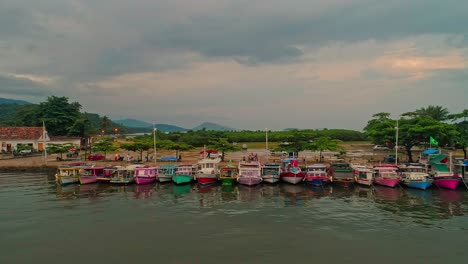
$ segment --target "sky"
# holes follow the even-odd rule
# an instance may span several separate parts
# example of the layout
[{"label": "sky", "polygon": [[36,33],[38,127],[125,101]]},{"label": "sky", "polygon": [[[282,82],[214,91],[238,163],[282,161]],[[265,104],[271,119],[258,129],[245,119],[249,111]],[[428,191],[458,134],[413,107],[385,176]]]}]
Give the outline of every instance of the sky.
[{"label": "sky", "polygon": [[81,103],[84,111],[100,113],[115,119],[130,118],[191,128],[203,122],[213,122],[238,129],[329,128],[362,129],[374,113],[389,112],[395,119],[399,114],[430,105],[441,105],[456,113],[468,108],[468,0],[288,0],[40,0],[0,0],[0,97],[40,102],[52,95],[64,96]]}]

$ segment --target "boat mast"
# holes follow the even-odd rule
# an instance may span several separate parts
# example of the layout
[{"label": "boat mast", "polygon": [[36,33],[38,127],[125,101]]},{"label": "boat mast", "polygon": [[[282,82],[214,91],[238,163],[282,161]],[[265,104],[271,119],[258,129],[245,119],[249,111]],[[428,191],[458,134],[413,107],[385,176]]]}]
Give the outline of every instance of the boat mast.
[{"label": "boat mast", "polygon": [[153,139],[154,155],[154,161],[155,165],[157,164],[156,147],[156,130],[154,122],[153,123]]},{"label": "boat mast", "polygon": [[395,153],[395,165],[399,164],[398,163],[398,146],[399,126],[398,127],[399,123],[399,121],[397,118],[396,123],[396,136]]}]

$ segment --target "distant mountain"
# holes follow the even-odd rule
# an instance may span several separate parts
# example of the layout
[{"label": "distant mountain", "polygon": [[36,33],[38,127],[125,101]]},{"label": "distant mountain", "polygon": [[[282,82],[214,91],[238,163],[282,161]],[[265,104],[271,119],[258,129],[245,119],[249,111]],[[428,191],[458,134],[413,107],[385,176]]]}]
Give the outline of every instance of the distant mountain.
[{"label": "distant mountain", "polygon": [[156,128],[159,130],[166,132],[183,132],[187,131],[187,129],[180,127],[172,125],[164,124],[156,124],[155,127]]},{"label": "distant mountain", "polygon": [[0,104],[11,104],[24,105],[31,104],[31,103],[26,101],[13,99],[1,98],[0,99]]},{"label": "distant mountain", "polygon": [[193,128],[194,131],[201,130],[206,129],[204,130],[221,131],[232,131],[236,130],[236,129],[229,127],[223,126],[218,124],[207,122],[205,122],[200,125]]},{"label": "distant mountain", "polygon": [[124,119],[120,120],[114,120],[113,122],[117,123],[130,128],[147,128],[152,126],[152,124],[147,122],[135,119]]}]

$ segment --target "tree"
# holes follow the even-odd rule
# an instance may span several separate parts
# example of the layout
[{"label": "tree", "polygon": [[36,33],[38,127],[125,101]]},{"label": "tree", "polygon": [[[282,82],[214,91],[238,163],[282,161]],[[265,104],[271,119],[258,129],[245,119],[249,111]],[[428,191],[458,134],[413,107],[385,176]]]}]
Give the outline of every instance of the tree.
[{"label": "tree", "polygon": [[227,140],[227,138],[220,138],[217,140],[211,140],[209,143],[209,148],[220,150],[222,153],[221,160],[224,161],[225,153],[225,152],[229,152],[236,151],[240,150],[240,147],[232,144],[232,143]]},{"label": "tree", "polygon": [[[414,146],[429,142],[429,138],[432,136],[441,144],[451,144],[452,142],[458,134],[454,125],[441,122],[435,119],[428,117],[422,117],[416,116],[399,120],[399,145],[404,146],[409,162],[413,162],[411,148]],[[396,132],[396,120],[393,120],[384,115],[374,115],[375,118],[369,121],[367,126],[364,129],[367,134],[373,143],[380,144],[387,142],[392,142],[394,145]]]},{"label": "tree", "polygon": [[385,145],[389,142],[395,142],[395,133],[396,121],[389,118],[390,113],[382,112],[373,115],[374,119],[371,119],[367,124],[364,130],[369,139],[375,144],[381,145]]},{"label": "tree", "polygon": [[46,149],[47,153],[52,154],[60,154],[60,159],[63,159],[63,153],[67,153],[70,149],[77,147],[76,146],[70,143],[62,144],[56,144],[48,143]]},{"label": "tree", "polygon": [[120,145],[121,148],[130,151],[134,151],[139,153],[139,160],[143,160],[143,152],[148,150],[153,147],[153,142],[144,137],[140,138],[136,138],[132,143],[125,143]]},{"label": "tree", "polygon": [[170,140],[162,140],[158,144],[161,149],[171,150],[175,150],[176,152],[176,158],[179,159],[179,151],[183,151],[188,150],[193,148],[193,146],[187,144],[182,142],[174,142]]},{"label": "tree", "polygon": [[86,116],[82,114],[81,117],[76,120],[73,125],[69,128],[67,136],[78,136],[82,138],[88,138],[91,136],[96,134],[96,128],[92,126],[91,122],[90,121]]},{"label": "tree", "polygon": [[97,152],[101,152],[105,154],[104,155],[105,157],[107,153],[115,150],[118,149],[114,144],[113,141],[113,139],[107,136],[104,136],[99,139],[99,140],[92,144],[91,149]]},{"label": "tree", "polygon": [[414,112],[417,116],[425,118],[430,118],[434,119],[438,121],[443,121],[448,119],[449,117],[449,111],[445,108],[441,106],[437,106],[429,105],[429,106],[425,108],[423,107],[418,109]]},{"label": "tree", "polygon": [[101,131],[105,131],[103,132],[105,133],[109,132],[112,127],[112,121],[106,116],[104,116],[101,121],[100,127]]},{"label": "tree", "polygon": [[461,113],[451,115],[448,117],[454,121],[461,119],[463,119],[463,121],[456,123],[455,122],[456,130],[457,130],[459,134],[455,139],[455,147],[458,149],[462,149],[462,150],[464,154],[464,158],[467,159],[468,136],[468,109],[464,109]]},{"label": "tree", "polygon": [[307,146],[308,149],[316,151],[319,151],[320,158],[320,162],[322,162],[322,152],[326,150],[333,151],[342,151],[343,149],[340,145],[341,141],[336,139],[332,139],[329,137],[320,137],[318,138],[317,138]]}]

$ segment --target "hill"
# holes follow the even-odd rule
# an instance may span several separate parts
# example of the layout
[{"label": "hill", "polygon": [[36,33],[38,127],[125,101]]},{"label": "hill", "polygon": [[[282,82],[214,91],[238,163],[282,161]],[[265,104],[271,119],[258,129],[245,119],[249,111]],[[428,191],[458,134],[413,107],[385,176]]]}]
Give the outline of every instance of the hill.
[{"label": "hill", "polygon": [[152,127],[152,124],[147,122],[135,119],[124,119],[120,120],[114,120],[112,121],[116,123],[131,128],[145,128]]},{"label": "hill", "polygon": [[180,127],[172,125],[164,124],[156,124],[155,127],[156,128],[159,130],[166,132],[183,132],[187,131],[187,129]]},{"label": "hill", "polygon": [[204,130],[219,131],[235,131],[236,129],[230,127],[224,126],[217,124],[208,122],[204,122],[198,126],[194,127],[192,130],[196,131],[206,129]]},{"label": "hill", "polygon": [[0,104],[11,104],[24,105],[31,104],[31,103],[26,101],[13,99],[4,98],[0,98]]}]

